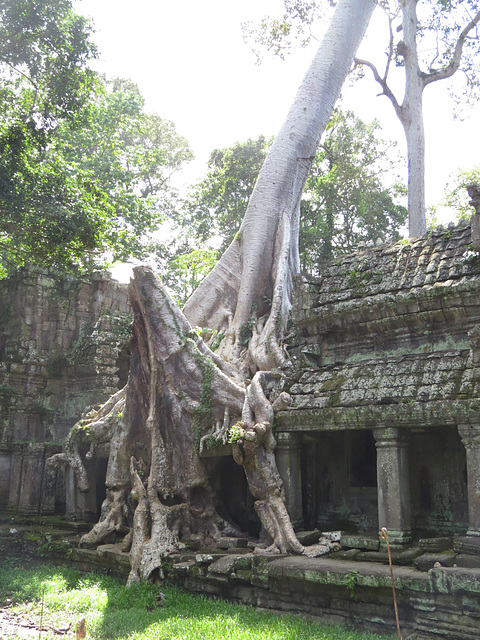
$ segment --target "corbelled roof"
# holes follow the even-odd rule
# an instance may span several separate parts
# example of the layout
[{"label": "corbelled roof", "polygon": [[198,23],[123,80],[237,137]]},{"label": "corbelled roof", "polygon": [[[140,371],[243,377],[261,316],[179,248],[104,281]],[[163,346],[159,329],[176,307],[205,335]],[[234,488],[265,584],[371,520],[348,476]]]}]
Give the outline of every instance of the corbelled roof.
[{"label": "corbelled roof", "polygon": [[294,397],[290,408],[276,417],[279,428],[361,428],[387,422],[408,426],[469,422],[480,417],[480,371],[477,367],[478,324],[480,319],[480,256],[471,249],[470,225],[464,223],[456,228],[432,232],[421,238],[388,246],[366,248],[327,264],[320,279],[302,277],[297,280],[288,347],[292,362],[285,370],[284,388]]}]

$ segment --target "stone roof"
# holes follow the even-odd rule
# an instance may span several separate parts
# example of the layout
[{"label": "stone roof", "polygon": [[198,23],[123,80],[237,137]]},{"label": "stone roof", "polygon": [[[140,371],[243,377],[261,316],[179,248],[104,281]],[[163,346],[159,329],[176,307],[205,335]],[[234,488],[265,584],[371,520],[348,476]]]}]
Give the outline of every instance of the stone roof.
[{"label": "stone roof", "polygon": [[293,362],[285,370],[284,388],[293,396],[293,405],[276,417],[280,428],[360,428],[390,421],[395,424],[414,426],[467,422],[480,419],[480,372],[477,368],[477,326],[480,319],[480,256],[471,249],[470,225],[464,223],[456,228],[434,231],[419,239],[386,246],[366,248],[327,264],[320,278],[298,277],[291,317],[291,331],[287,345]]}]

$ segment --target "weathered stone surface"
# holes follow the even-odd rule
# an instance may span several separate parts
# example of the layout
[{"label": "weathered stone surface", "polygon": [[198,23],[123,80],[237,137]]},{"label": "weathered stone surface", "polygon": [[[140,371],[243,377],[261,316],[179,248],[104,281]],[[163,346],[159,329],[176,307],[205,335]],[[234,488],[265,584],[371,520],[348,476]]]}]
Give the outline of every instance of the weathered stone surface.
[{"label": "weathered stone surface", "polygon": [[297,538],[302,545],[306,546],[318,543],[318,542],[322,534],[318,529],[311,531],[296,531]]},{"label": "weathered stone surface", "polygon": [[[125,383],[128,370],[128,348],[130,316],[125,286],[113,280],[108,273],[96,274],[89,278],[62,276],[53,271],[46,273],[36,269],[28,269],[0,283],[0,507],[27,515],[70,511],[74,515],[78,515],[78,505],[71,498],[66,508],[66,478],[50,478],[44,472],[46,458],[61,450],[63,440],[70,428],[88,407],[105,400]],[[102,472],[100,465],[94,461],[89,465],[92,476]],[[91,507],[96,518],[98,508],[94,498]]]},{"label": "weathered stone surface", "polygon": [[327,264],[318,280],[303,276],[297,279],[291,316],[288,350],[292,361],[284,370],[281,388],[294,398],[290,406],[276,415],[276,434],[294,433],[300,441],[303,469],[296,483],[302,483],[305,525],[321,528],[338,527],[349,533],[388,528],[392,547],[402,548],[414,538],[451,536],[465,530],[472,536],[480,534],[480,509],[473,498],[480,474],[477,436],[469,431],[480,426],[480,340],[478,329],[480,317],[480,257],[471,250],[470,226],[464,223],[456,228],[435,231],[411,242],[365,249]]},{"label": "weathered stone surface", "polygon": [[453,549],[453,537],[435,537],[433,538],[421,538],[418,543],[420,547],[423,551],[427,551],[431,553],[444,551],[448,550]]},{"label": "weathered stone surface", "polygon": [[427,571],[432,568],[440,566],[445,567],[453,567],[456,560],[456,554],[452,551],[448,552],[438,553],[425,553],[415,558],[413,565],[421,571]]},{"label": "weathered stone surface", "polygon": [[350,535],[343,533],[341,537],[341,544],[343,547],[360,549],[363,550],[378,551],[380,547],[380,543],[378,537],[374,538],[366,536],[350,534]]},{"label": "weathered stone surface", "polygon": [[466,568],[471,568],[480,569],[480,555],[474,555],[466,554],[460,553],[462,554],[457,554],[455,561],[455,565],[459,567]]},{"label": "weathered stone surface", "polygon": [[459,553],[463,553],[480,556],[480,537],[468,536],[463,537],[455,537],[453,541],[453,548],[455,552]]},{"label": "weathered stone surface", "polygon": [[[294,404],[279,417],[279,424],[290,425],[297,408],[325,409],[394,404],[399,412],[407,410],[401,403],[444,401],[448,399],[479,398],[473,374],[468,331],[480,317],[480,309],[477,292],[480,262],[469,249],[470,229],[465,225],[453,231],[432,233],[407,245],[400,244],[357,252],[325,267],[323,277],[317,280],[303,278],[297,282],[291,325],[293,336],[289,351],[299,364],[287,372],[287,388],[294,398]],[[426,283],[428,273],[434,275],[433,286]],[[344,411],[343,422],[349,424]],[[456,277],[450,272],[457,268]]]},{"label": "weathered stone surface", "polygon": [[220,549],[224,549],[247,548],[248,542],[248,538],[228,537],[222,537],[218,540],[217,545]]}]

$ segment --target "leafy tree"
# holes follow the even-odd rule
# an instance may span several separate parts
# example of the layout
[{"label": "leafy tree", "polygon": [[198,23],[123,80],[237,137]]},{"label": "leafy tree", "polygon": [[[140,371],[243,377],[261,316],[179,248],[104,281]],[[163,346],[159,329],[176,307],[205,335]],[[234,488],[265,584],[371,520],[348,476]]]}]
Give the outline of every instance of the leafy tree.
[{"label": "leafy tree", "polygon": [[179,252],[170,259],[166,261],[165,269],[161,272],[161,279],[170,289],[179,305],[183,305],[203,280],[214,267],[219,258],[219,251],[206,247],[194,249],[186,253]]},{"label": "leafy tree", "polygon": [[114,260],[124,260],[133,255],[140,259],[152,250],[155,240],[151,234],[158,229],[160,224],[173,215],[173,193],[169,182],[172,175],[193,157],[187,141],[177,133],[172,122],[163,119],[157,115],[143,112],[144,100],[135,84],[127,80],[116,79],[100,83],[96,92],[81,115],[81,125],[66,123],[58,132],[57,140],[59,148],[69,166],[74,167],[77,180],[83,180],[89,194],[93,192],[96,197],[95,215],[104,216],[104,234],[99,249],[110,252]]},{"label": "leafy tree", "polygon": [[125,259],[130,255],[143,256],[151,245],[146,239],[172,211],[169,177],[193,156],[185,140],[177,134],[172,123],[144,111],[144,101],[135,85],[125,80],[106,81],[91,71],[87,64],[96,51],[90,41],[91,27],[85,19],[73,13],[68,0],[6,1],[0,8],[0,103],[4,116],[0,124],[0,271],[4,274],[27,263],[58,266],[63,269],[90,269],[104,262],[107,254],[113,259]]},{"label": "leafy tree", "polygon": [[[379,139],[380,126],[376,122],[365,124],[350,112],[344,113],[337,108],[329,122],[314,159],[301,202],[299,245],[300,249],[300,263],[303,270],[316,274],[321,264],[339,254],[353,251],[358,242],[394,241],[400,237],[399,228],[406,222],[406,208],[396,203],[397,197],[404,194],[404,189],[395,182],[398,164],[392,152],[394,144]],[[249,197],[253,191],[259,170],[268,152],[269,144],[261,135],[258,139],[236,144],[230,148],[213,151],[210,158],[209,171],[205,179],[193,188],[190,197],[185,204],[186,213],[183,218],[187,241],[178,251],[189,253],[193,244],[220,237],[223,251],[229,246],[239,228]],[[186,273],[183,268],[188,262],[182,262],[182,269],[177,271],[175,261],[169,265],[182,283]],[[173,277],[170,270],[169,286]],[[388,180],[394,184],[387,187]]]},{"label": "leafy tree", "polygon": [[2,94],[2,102],[12,100],[18,109],[17,124],[30,126],[37,132],[47,133],[53,127],[59,118],[69,117],[80,108],[88,96],[93,75],[88,66],[90,60],[96,56],[96,49],[91,40],[92,27],[89,21],[73,12],[71,0],[3,0],[0,6],[0,74]]},{"label": "leafy tree", "polygon": [[[60,122],[71,119],[82,107],[90,94],[94,76],[87,64],[97,53],[91,41],[91,27],[87,21],[73,12],[70,0],[4,0],[0,6],[0,106],[3,116],[0,125],[0,249],[1,253],[0,270],[26,262],[35,253],[42,261],[50,249],[57,254],[56,243],[67,240],[71,251],[77,251],[78,246],[84,244],[88,250],[94,243],[96,232],[85,225],[87,214],[79,214],[75,232],[70,225],[72,217],[66,221],[63,230],[58,229],[61,219],[56,203],[64,199],[64,191],[69,188],[68,175],[65,184],[56,171],[58,158],[45,162],[46,149]],[[52,243],[52,233],[55,228],[61,236],[54,233],[56,242]],[[26,206],[26,198],[31,202]]]},{"label": "leafy tree", "polygon": [[405,207],[397,203],[399,196],[404,195],[405,190],[397,180],[398,161],[393,151],[394,143],[384,141],[379,136],[380,127],[376,121],[366,124],[349,112],[344,113],[337,109],[331,119],[316,155],[305,187],[305,196],[302,201],[300,231],[300,254],[302,269],[314,274],[318,273],[322,264],[337,255],[352,252],[360,242],[394,241],[400,238],[399,228],[406,222],[407,212]]},{"label": "leafy tree", "polygon": [[[370,69],[381,88],[381,94],[390,100],[405,132],[408,160],[408,203],[410,236],[419,236],[426,232],[425,199],[425,141],[423,125],[423,91],[429,84],[449,78],[461,70],[466,81],[466,87],[462,94],[455,93],[457,100],[467,101],[478,96],[480,63],[480,35],[478,29],[480,22],[480,3],[476,0],[438,0],[420,3],[416,0],[383,0],[377,4],[387,17],[388,33],[385,60],[381,67],[363,59],[356,59],[356,69]],[[257,30],[250,28],[248,33],[255,41],[276,53],[288,51],[297,32],[301,32],[301,44],[307,44],[311,34],[304,35],[318,17],[322,3],[314,0],[286,0],[284,16],[279,20],[265,19]],[[395,68],[403,71],[403,95],[398,97],[391,79]]]}]

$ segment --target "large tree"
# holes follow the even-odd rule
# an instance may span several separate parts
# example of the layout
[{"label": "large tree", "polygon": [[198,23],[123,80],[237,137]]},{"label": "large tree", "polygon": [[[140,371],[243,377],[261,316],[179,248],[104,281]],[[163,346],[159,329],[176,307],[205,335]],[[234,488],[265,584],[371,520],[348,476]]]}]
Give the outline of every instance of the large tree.
[{"label": "large tree", "polygon": [[[207,437],[224,439],[233,423],[237,422],[235,457],[244,467],[259,516],[275,550],[303,552],[290,526],[273,457],[274,440],[271,431],[275,407],[284,407],[287,397],[272,398],[274,377],[267,370],[285,361],[281,341],[290,303],[293,276],[298,269],[298,218],[301,194],[322,130],[326,125],[374,6],[374,0],[340,0],[326,35],[303,82],[285,122],[261,170],[239,233],[208,277],[188,301],[182,314],[150,270],[138,267],[129,291],[134,314],[131,373],[126,388],[78,427],[87,425],[89,438],[111,442],[107,476],[107,496],[100,521],[84,539],[85,543],[96,544],[114,531],[130,531],[132,569],[130,583],[160,571],[162,555],[179,547],[182,538],[212,542],[223,524],[218,517],[207,470],[198,454]],[[225,332],[221,358],[191,329],[192,324]],[[72,435],[65,454],[79,470],[80,479],[82,462]],[[242,342],[242,328],[254,315],[255,327],[247,350]],[[127,497],[129,491],[137,503],[130,523]],[[244,374],[255,375],[245,390]]]},{"label": "large tree", "polygon": [[[476,0],[438,0],[423,2],[416,0],[383,0],[377,4],[387,18],[385,61],[380,65],[364,59],[356,59],[356,68],[369,68],[381,89],[381,94],[389,99],[404,129],[407,146],[408,166],[408,203],[410,236],[419,236],[426,232],[425,198],[425,139],[423,121],[423,92],[428,85],[449,78],[461,70],[466,81],[465,89],[458,98],[466,100],[478,95],[478,76],[480,69],[480,35],[478,31],[480,20],[480,3]],[[322,2],[299,0],[285,0],[285,14],[279,19],[265,19],[258,29],[247,28],[257,43],[280,55],[291,47],[300,38],[302,44],[306,44],[311,36],[311,27],[318,18]],[[393,73],[395,69],[403,71],[402,88],[397,91]]]},{"label": "large tree", "polygon": [[144,101],[136,86],[125,80],[106,81],[89,69],[88,63],[96,51],[90,41],[91,27],[87,21],[74,13],[68,0],[23,0],[1,3],[0,10],[0,106],[3,115],[0,127],[0,276],[26,264],[59,267],[63,269],[90,269],[104,262],[107,254],[110,259],[124,259],[131,255],[143,257],[148,249],[147,238],[171,212],[169,176],[193,156],[185,140],[177,134],[172,123],[144,111]]}]

